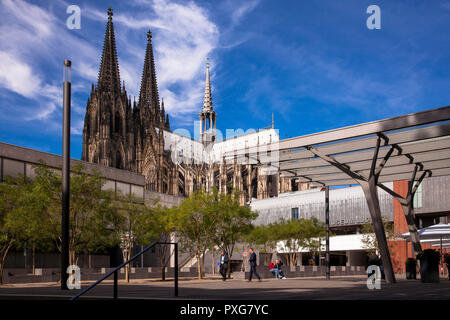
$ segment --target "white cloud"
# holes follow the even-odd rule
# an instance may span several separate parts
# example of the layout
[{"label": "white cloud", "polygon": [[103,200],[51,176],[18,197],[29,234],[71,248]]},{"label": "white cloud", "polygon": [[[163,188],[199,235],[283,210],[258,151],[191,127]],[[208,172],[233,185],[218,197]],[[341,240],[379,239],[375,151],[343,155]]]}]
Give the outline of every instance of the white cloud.
[{"label": "white cloud", "polygon": [[240,5],[242,6],[234,6],[233,5],[234,9],[232,12],[232,23],[235,24],[239,23],[244,16],[248,13],[254,10],[258,5],[260,1],[261,0],[248,0],[250,1],[245,1]]},{"label": "white cloud", "polygon": [[[184,115],[195,113],[201,109],[206,65],[206,60],[218,46],[219,36],[219,29],[210,19],[206,11],[193,2],[174,3],[163,0],[155,0],[151,1],[135,1],[130,4],[139,6],[139,10],[133,9],[146,14],[133,14],[116,10],[113,17],[119,55],[119,63],[121,79],[126,81],[127,94],[138,97],[147,41],[137,42],[129,37],[131,32],[135,35],[138,31],[145,35],[148,29],[152,30],[152,42],[155,58],[160,98],[164,98],[166,110],[173,116],[180,118]],[[87,11],[87,17],[97,21],[105,21],[106,14],[90,7]]]},{"label": "white cloud", "polygon": [[[154,50],[160,96],[165,99],[165,109],[180,122],[195,119],[202,107],[206,56],[211,58],[213,72],[214,70],[214,50],[219,47],[219,28],[211,19],[208,12],[192,1],[176,3],[163,0],[136,0],[130,3],[130,9],[114,10],[114,19],[121,79],[125,81],[128,94],[138,97],[146,46],[145,35],[148,28],[152,29],[153,35],[152,42]],[[35,101],[37,107],[28,109],[22,116],[26,121],[36,119],[50,121],[61,108],[61,89],[59,85],[62,75],[62,61],[56,60],[62,57],[69,57],[74,65],[73,76],[82,77],[78,81],[78,92],[86,92],[85,103],[92,83],[97,81],[98,71],[102,48],[98,44],[99,40],[86,35],[86,23],[82,22],[82,31],[70,31],[65,26],[65,9],[68,4],[61,0],[48,8],[21,0],[0,0],[0,45],[1,55],[0,86]],[[82,17],[94,21],[97,26],[106,26],[107,14],[95,8],[82,6]],[[259,1],[253,0],[243,4],[234,11],[229,11],[232,23],[236,23],[246,14],[255,8]],[[82,115],[78,111],[83,108],[78,107],[73,123],[82,123]],[[59,11],[63,12],[60,17],[55,15]],[[211,80],[214,86],[214,71]],[[74,133],[81,133],[78,128]],[[73,100],[73,104],[81,103]],[[143,36],[138,35],[141,31]]]},{"label": "white cloud", "polygon": [[31,67],[25,63],[20,61],[12,55],[4,51],[0,51],[0,86],[5,87],[10,90],[26,97],[31,97],[36,94],[39,90],[41,80],[34,74]]},{"label": "white cloud", "polygon": [[53,31],[50,25],[55,22],[54,17],[42,9],[37,6],[31,5],[24,1],[18,0],[13,1],[11,0],[3,0],[2,3],[5,8],[15,17],[15,21],[19,24],[33,30],[33,36],[40,38],[45,38],[50,36]]},{"label": "white cloud", "polygon": [[[96,81],[97,71],[92,67],[98,58],[101,48],[96,49],[83,39],[78,38],[76,34],[69,31],[65,26],[65,21],[60,21],[50,11],[22,0],[2,0],[0,4],[0,87],[4,88],[23,96],[29,100],[26,105],[30,107],[23,107],[18,115],[17,119],[28,121],[34,120],[45,121],[47,128],[58,128],[55,118],[55,112],[62,107],[62,61],[57,61],[55,57],[71,57],[76,54],[75,60],[78,65],[76,71],[79,76],[92,82]],[[79,83],[72,88],[89,87]],[[65,11],[61,17],[65,18]],[[55,75],[55,70],[60,73]],[[77,119],[73,119],[75,124]]]}]

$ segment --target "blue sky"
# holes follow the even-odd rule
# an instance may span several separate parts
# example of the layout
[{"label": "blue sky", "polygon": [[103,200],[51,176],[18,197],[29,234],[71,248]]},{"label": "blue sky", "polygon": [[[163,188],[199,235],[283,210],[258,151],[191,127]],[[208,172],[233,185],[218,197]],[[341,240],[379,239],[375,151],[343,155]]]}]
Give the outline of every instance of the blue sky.
[{"label": "blue sky", "polygon": [[[107,17],[106,10],[110,5],[114,11],[114,21],[121,79],[125,81],[128,92],[132,97],[138,95],[145,51],[147,29],[152,29],[160,94],[170,115],[172,129],[182,127],[192,131],[203,101],[206,56],[210,58],[214,108],[218,114],[217,127],[224,132],[229,128],[261,128],[270,125],[272,112],[281,138],[291,137],[443,106],[450,105],[450,1],[318,0],[276,1],[265,0],[185,1],[150,0],[110,1],[44,1],[0,0],[0,141],[53,153],[62,154],[62,66],[64,58],[72,60],[72,157],[81,158],[83,117],[91,86],[97,79]],[[66,8],[73,3],[81,7],[81,30],[69,30],[66,26]],[[377,4],[381,10],[381,30],[369,30],[366,26],[367,6]]]}]

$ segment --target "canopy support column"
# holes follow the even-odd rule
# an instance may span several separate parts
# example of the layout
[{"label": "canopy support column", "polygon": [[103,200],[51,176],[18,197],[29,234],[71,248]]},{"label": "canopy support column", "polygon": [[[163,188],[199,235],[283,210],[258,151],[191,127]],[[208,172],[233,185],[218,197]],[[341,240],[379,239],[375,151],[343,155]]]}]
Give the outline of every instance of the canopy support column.
[{"label": "canopy support column", "polygon": [[408,189],[406,197],[404,197],[391,190],[383,185],[380,184],[379,187],[388,193],[399,201],[406,218],[410,235],[410,240],[412,244],[413,256],[416,256],[423,251],[422,250],[416,224],[415,219],[413,204],[414,196],[418,188],[428,172],[428,176],[431,176],[431,171],[428,170],[424,172],[414,185],[414,183],[419,165],[420,164],[416,164],[412,177],[408,184]]},{"label": "canopy support column", "polygon": [[368,181],[359,181],[364,193],[372,220],[374,227],[375,234],[377,239],[379,249],[386,277],[386,281],[389,283],[394,283],[396,282],[391,259],[390,254],[388,249],[388,245],[382,220],[380,206],[378,197],[377,186],[375,181],[375,177],[371,177]]},{"label": "canopy support column", "polygon": [[377,166],[376,164],[381,143],[381,139],[384,139],[387,145],[386,137],[380,134],[378,136],[377,143],[372,162],[369,179],[359,173],[351,170],[350,167],[340,163],[335,159],[327,155],[312,147],[308,146],[307,149],[319,157],[342,171],[355,180],[361,185],[366,199],[373,224],[383,265],[385,272],[387,283],[395,283],[396,281],[391,260],[386,237],[382,220],[377,188],[378,184],[378,179],[383,167],[392,153],[393,149],[388,153],[381,163]]},{"label": "canopy support column", "polygon": [[418,188],[421,183],[427,172],[427,171],[424,172],[414,186],[414,183],[418,168],[418,165],[416,164],[412,177],[408,184],[408,192],[406,197],[407,198],[400,202],[401,205],[406,218],[410,235],[410,240],[412,244],[413,252],[414,253],[413,257],[418,255],[418,254],[422,253],[422,249],[419,237],[415,220],[414,210],[413,206],[414,196]]}]

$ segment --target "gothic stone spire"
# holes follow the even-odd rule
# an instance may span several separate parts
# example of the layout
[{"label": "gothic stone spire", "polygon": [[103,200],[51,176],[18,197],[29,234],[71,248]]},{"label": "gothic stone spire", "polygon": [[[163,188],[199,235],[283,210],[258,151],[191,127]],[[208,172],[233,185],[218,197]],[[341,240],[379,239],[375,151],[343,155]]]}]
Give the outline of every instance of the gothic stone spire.
[{"label": "gothic stone spire", "polygon": [[210,82],[209,63],[209,59],[208,57],[206,74],[205,91],[204,96],[203,111],[212,111],[213,109],[212,103],[211,86]]},{"label": "gothic stone spire", "polygon": [[139,105],[151,108],[152,112],[155,117],[159,118],[159,99],[156,75],[154,58],[152,44],[151,40],[152,36],[151,32],[149,29],[147,36],[148,41],[147,44],[145,59],[142,76],[140,92],[139,99]]},{"label": "gothic stone spire", "polygon": [[101,63],[98,80],[98,89],[111,92],[120,93],[120,78],[117,54],[115,40],[114,29],[112,19],[113,13],[111,7],[108,10],[108,20],[106,28],[103,50]]}]

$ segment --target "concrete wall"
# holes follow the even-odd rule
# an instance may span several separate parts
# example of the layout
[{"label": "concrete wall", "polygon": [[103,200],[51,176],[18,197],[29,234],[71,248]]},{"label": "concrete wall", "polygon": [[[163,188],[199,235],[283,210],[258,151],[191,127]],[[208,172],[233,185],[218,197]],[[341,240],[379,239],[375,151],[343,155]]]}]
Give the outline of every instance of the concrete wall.
[{"label": "concrete wall", "polygon": [[[20,174],[31,179],[35,177],[34,170],[34,166],[39,165],[41,160],[49,167],[59,170],[62,166],[62,157],[57,155],[12,145],[0,142],[0,181],[4,181],[7,176],[16,177]],[[83,165],[86,173],[90,173],[97,169],[106,181],[103,189],[110,189],[125,195],[133,193],[138,197],[144,198],[144,191],[145,179],[143,175],[128,171],[82,161],[71,159],[70,164],[72,166],[79,164]]]},{"label": "concrete wall", "polygon": [[144,198],[147,204],[151,205],[155,199],[158,199],[158,204],[161,204],[162,206],[171,207],[179,205],[185,198],[186,197],[164,194],[145,190],[144,194]]},{"label": "concrete wall", "polygon": [[[56,282],[60,280],[60,268],[54,268],[36,269],[36,274],[34,275],[23,269],[17,269],[9,268],[4,270],[3,281],[4,284],[21,283]],[[150,268],[131,268],[130,279],[161,279],[161,268],[156,268],[152,267]],[[98,280],[107,273],[113,270],[112,268],[81,268],[81,281],[91,281]],[[180,278],[184,277],[193,278],[197,276],[196,269],[194,268],[185,268],[179,271],[179,276]],[[174,268],[166,268],[166,280],[174,277]],[[123,267],[118,275],[118,279],[125,279],[125,273]]]}]

